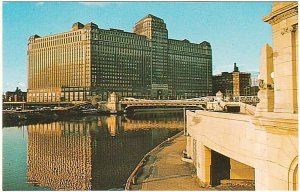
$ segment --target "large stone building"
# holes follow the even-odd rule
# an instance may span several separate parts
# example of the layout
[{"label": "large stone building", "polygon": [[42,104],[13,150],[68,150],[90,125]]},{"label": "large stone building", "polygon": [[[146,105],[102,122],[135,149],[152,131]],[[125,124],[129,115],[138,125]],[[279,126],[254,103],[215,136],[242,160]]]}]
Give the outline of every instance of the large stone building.
[{"label": "large stone building", "polygon": [[243,96],[247,95],[247,88],[251,87],[251,74],[249,73],[240,72],[238,68],[234,62],[234,68],[233,72],[229,73],[230,72],[222,72],[221,75],[214,75],[212,78],[212,91],[214,96],[218,91],[222,92],[224,96],[228,97]]},{"label": "large stone building", "polygon": [[134,25],[133,33],[127,32],[117,29],[111,29],[107,30],[99,28],[97,24],[91,23],[84,25],[78,22],[73,25],[71,31],[43,37],[36,35],[30,36],[28,44],[28,102],[47,102],[89,100],[92,96],[99,95],[103,100],[107,99],[109,93],[116,92],[123,97],[152,98],[162,99],[169,98],[184,98],[211,95],[212,85],[212,53],[210,44],[205,41],[199,44],[191,43],[187,40],[178,40],[168,39],[168,31],[163,20],[153,15],[148,15]]},{"label": "large stone building", "polygon": [[265,45],[261,51],[261,57],[259,81],[259,89],[258,96],[260,100],[256,107],[248,105],[241,104],[241,112],[247,114],[235,114],[205,111],[187,112],[187,150],[188,154],[192,159],[197,169],[197,176],[204,185],[219,185],[221,181],[228,180],[233,182],[242,180],[245,182],[251,181],[255,183],[255,190],[298,190],[298,86],[298,2],[274,2],[271,13],[262,19],[269,23],[272,27],[273,46]]}]

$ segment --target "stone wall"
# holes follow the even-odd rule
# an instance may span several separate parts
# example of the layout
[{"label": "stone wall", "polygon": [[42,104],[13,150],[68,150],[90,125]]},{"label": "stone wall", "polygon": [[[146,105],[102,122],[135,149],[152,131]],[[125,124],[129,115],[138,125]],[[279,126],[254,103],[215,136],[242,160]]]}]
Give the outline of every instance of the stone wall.
[{"label": "stone wall", "polygon": [[[259,190],[285,190],[289,189],[289,185],[293,183],[293,179],[290,178],[289,174],[294,171],[296,165],[292,166],[292,163],[298,155],[298,139],[297,130],[287,129],[271,126],[261,126],[256,124],[257,119],[247,115],[202,111],[193,112],[187,111],[187,118],[188,141],[187,149],[188,155],[192,158],[197,169],[197,175],[204,184],[210,184],[210,150],[213,150],[226,156],[234,160],[242,163],[255,169],[255,188]],[[294,121],[284,121],[279,119],[274,121],[274,124],[284,124],[288,127],[295,127],[298,123]],[[239,178],[253,178],[253,171],[249,170],[247,177],[243,176]],[[236,179],[238,175],[233,173],[231,176]]]}]

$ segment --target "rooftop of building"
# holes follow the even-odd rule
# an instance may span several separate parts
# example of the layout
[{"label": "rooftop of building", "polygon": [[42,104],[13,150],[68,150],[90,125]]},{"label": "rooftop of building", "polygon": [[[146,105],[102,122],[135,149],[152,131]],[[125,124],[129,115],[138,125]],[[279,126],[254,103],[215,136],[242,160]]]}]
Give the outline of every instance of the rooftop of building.
[{"label": "rooftop of building", "polygon": [[[221,72],[221,74],[217,74],[213,75],[213,77],[222,76],[225,74],[229,74],[230,75],[234,73],[235,72]],[[251,75],[251,73],[247,72],[242,72],[238,71],[239,74],[244,74]],[[235,73],[237,73],[236,71]]]},{"label": "rooftop of building", "polygon": [[[121,29],[110,28],[108,29],[102,29],[96,24],[92,22],[91,22],[84,24],[78,21],[74,23],[73,23],[70,31],[63,32],[49,35],[44,36],[40,36],[36,34],[29,37],[29,40],[34,39],[43,39],[50,38],[50,40],[55,37],[62,35],[68,34],[74,32],[78,30],[85,29],[95,29],[103,31],[113,32],[120,33],[125,33],[130,35],[134,35],[138,36],[142,38],[147,38],[143,35],[140,35],[133,32],[128,32]],[[174,39],[169,39],[169,40],[177,42],[182,42],[190,44],[199,45],[206,47],[211,47],[210,43],[206,41],[203,41],[199,43],[195,43],[191,42],[187,39],[180,40]],[[158,17],[151,14],[147,14],[147,15],[137,22],[138,23],[146,19],[151,18],[159,21],[164,22],[164,20]]]},{"label": "rooftop of building", "polygon": [[234,67],[232,72],[221,72],[221,74],[216,74],[212,76],[215,77],[226,75],[230,75],[234,73],[244,74],[248,74],[251,75],[251,73],[249,72],[240,72],[238,67],[237,66],[236,62],[235,64],[234,62]]},{"label": "rooftop of building", "polygon": [[136,24],[140,22],[146,20],[144,19],[149,19],[150,18],[154,20],[161,21],[159,22],[164,22],[164,20],[158,17],[151,14],[147,14],[147,15],[137,22]]}]

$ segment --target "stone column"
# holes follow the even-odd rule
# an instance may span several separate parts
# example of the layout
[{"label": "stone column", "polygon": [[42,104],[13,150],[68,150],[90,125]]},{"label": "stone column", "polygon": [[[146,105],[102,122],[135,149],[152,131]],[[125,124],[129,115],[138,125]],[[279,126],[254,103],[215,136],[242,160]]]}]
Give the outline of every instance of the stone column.
[{"label": "stone column", "polygon": [[189,158],[193,156],[193,147],[192,149],[193,145],[192,146],[193,142],[193,138],[191,136],[187,135],[186,137],[187,141],[186,148],[187,155]]},{"label": "stone column", "polygon": [[197,159],[196,163],[197,171],[197,175],[201,182],[203,186],[210,185],[211,183],[211,150],[202,144],[203,143],[198,142],[197,145]]},{"label": "stone column", "polygon": [[297,50],[297,31],[298,25],[291,25],[288,20],[284,20],[279,23],[272,26],[274,35],[273,34],[274,50],[274,68],[274,77],[275,101],[274,112],[287,113],[298,113],[297,100],[297,62],[296,58]]},{"label": "stone column", "polygon": [[264,112],[272,112],[274,107],[274,91],[273,86],[274,84],[271,75],[274,70],[273,67],[273,52],[272,47],[270,47],[267,43],[261,50],[261,56],[260,71],[259,80],[258,78],[259,84],[259,89],[258,96],[260,100],[260,101],[257,106],[256,111],[256,116],[262,116],[263,111]]},{"label": "stone column", "polygon": [[264,21],[269,23],[272,27],[273,41],[273,53],[274,75],[274,112],[280,113],[293,114],[298,113],[297,90],[297,82],[298,44],[298,2],[274,2],[271,13],[267,16],[263,18]]}]

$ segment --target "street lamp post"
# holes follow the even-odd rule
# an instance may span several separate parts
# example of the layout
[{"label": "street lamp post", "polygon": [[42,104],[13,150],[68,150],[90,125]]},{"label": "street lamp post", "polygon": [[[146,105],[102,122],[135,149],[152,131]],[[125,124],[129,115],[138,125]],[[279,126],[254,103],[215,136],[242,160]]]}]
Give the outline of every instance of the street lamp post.
[{"label": "street lamp post", "polygon": [[183,114],[184,118],[183,119],[183,123],[184,135],[186,136],[187,135],[186,124],[186,110],[187,109],[183,108]]}]

